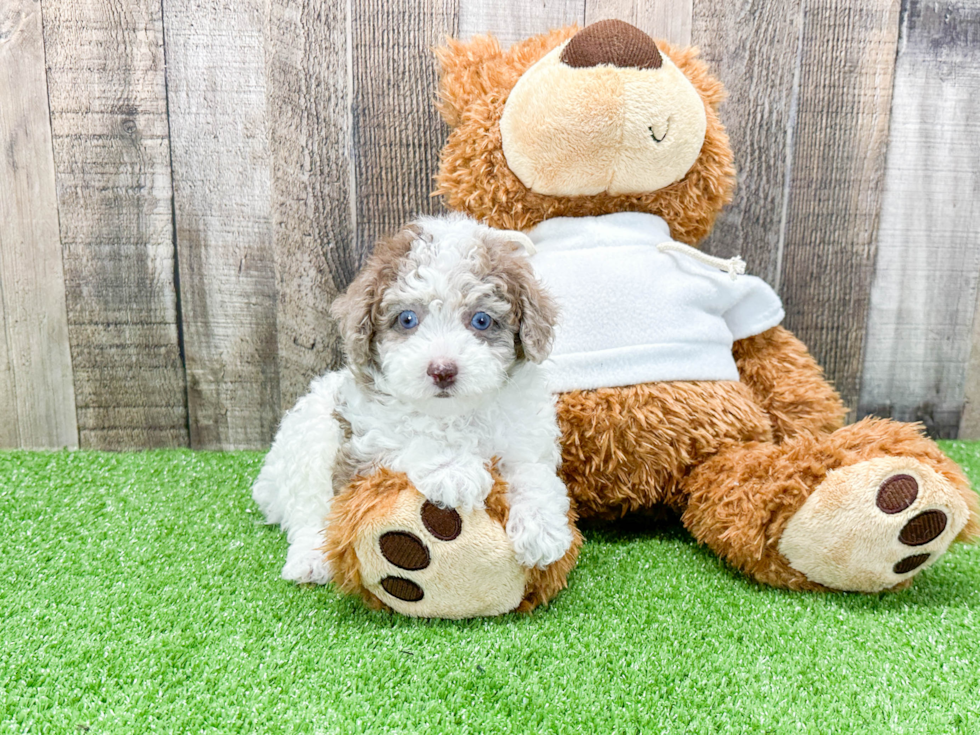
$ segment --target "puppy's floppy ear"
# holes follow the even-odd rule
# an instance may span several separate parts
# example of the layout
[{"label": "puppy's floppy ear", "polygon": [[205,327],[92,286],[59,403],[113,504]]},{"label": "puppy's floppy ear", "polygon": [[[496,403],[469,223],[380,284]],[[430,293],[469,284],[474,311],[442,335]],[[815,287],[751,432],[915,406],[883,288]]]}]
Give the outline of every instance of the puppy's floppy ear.
[{"label": "puppy's floppy ear", "polygon": [[495,232],[491,239],[491,247],[495,255],[493,259],[493,276],[498,280],[511,304],[519,325],[518,331],[519,351],[527,359],[536,363],[544,361],[550,353],[554,338],[554,328],[558,315],[558,307],[551,295],[541,286],[527,257],[529,247],[533,250],[533,243],[523,233],[511,231]]},{"label": "puppy's floppy ear", "polygon": [[331,316],[337,321],[349,367],[358,372],[371,362],[371,343],[381,318],[381,304],[385,291],[397,279],[400,262],[410,250],[412,244],[420,234],[420,229],[415,225],[409,225],[394,236],[379,241],[362,269],[351,283],[344,294],[335,299],[330,309]]}]

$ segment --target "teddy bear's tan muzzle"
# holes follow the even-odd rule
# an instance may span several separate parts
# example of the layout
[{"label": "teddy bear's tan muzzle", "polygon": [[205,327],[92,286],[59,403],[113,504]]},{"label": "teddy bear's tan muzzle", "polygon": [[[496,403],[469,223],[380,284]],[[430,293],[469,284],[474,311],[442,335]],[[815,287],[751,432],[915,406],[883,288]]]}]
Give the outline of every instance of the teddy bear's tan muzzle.
[{"label": "teddy bear's tan muzzle", "polygon": [[507,165],[525,187],[543,196],[579,196],[635,194],[654,192],[683,178],[698,158],[704,140],[707,122],[705,106],[698,92],[666,53],[661,54],[655,42],[640,30],[622,21],[601,21],[582,30],[541,58],[523,73],[508,96],[500,121],[501,142]]}]

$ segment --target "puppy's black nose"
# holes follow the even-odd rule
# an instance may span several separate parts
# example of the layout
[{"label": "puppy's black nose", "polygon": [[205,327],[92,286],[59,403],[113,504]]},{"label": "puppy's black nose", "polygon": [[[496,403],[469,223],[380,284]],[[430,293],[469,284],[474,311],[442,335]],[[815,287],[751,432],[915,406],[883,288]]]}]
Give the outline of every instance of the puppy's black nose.
[{"label": "puppy's black nose", "polygon": [[438,361],[432,363],[428,366],[427,373],[433,380],[436,386],[444,390],[453,384],[458,373],[458,369],[455,363],[448,361]]}]

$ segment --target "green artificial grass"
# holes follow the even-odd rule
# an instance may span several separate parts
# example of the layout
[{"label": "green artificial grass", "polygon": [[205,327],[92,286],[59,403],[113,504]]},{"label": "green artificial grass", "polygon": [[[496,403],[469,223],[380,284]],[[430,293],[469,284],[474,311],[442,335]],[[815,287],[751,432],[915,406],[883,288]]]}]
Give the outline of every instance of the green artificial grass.
[{"label": "green artificial grass", "polygon": [[[419,621],[368,610],[328,588],[300,588],[277,578],[287,545],[277,528],[263,526],[248,494],[263,455],[164,451],[137,454],[16,452],[0,454],[0,693],[0,732],[29,733],[620,733],[980,733],[980,547],[958,547],[901,593],[868,596],[785,592],[757,586],[729,570],[675,525],[586,528],[587,542],[569,588],[548,608],[529,615],[465,621]],[[948,442],[944,448],[980,482],[980,444]]]}]

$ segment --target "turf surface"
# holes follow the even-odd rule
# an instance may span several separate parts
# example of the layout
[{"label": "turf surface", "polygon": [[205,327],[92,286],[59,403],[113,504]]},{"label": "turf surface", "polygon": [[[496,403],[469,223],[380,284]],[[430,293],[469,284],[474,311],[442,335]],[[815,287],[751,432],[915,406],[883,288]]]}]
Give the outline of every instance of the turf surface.
[{"label": "turf surface", "polygon": [[[296,587],[277,578],[286,544],[277,529],[261,525],[247,489],[260,468],[261,454],[173,451],[138,454],[76,453],[0,453],[0,732],[61,733],[241,732],[246,733],[688,733],[980,733],[980,547],[959,547],[922,575],[908,592],[876,596],[791,593],[763,588],[733,574],[674,525],[642,529],[586,528],[587,543],[569,589],[549,607],[532,615],[460,622],[418,621],[368,611],[330,589]],[[980,485],[980,444],[949,442],[944,445]]]}]

